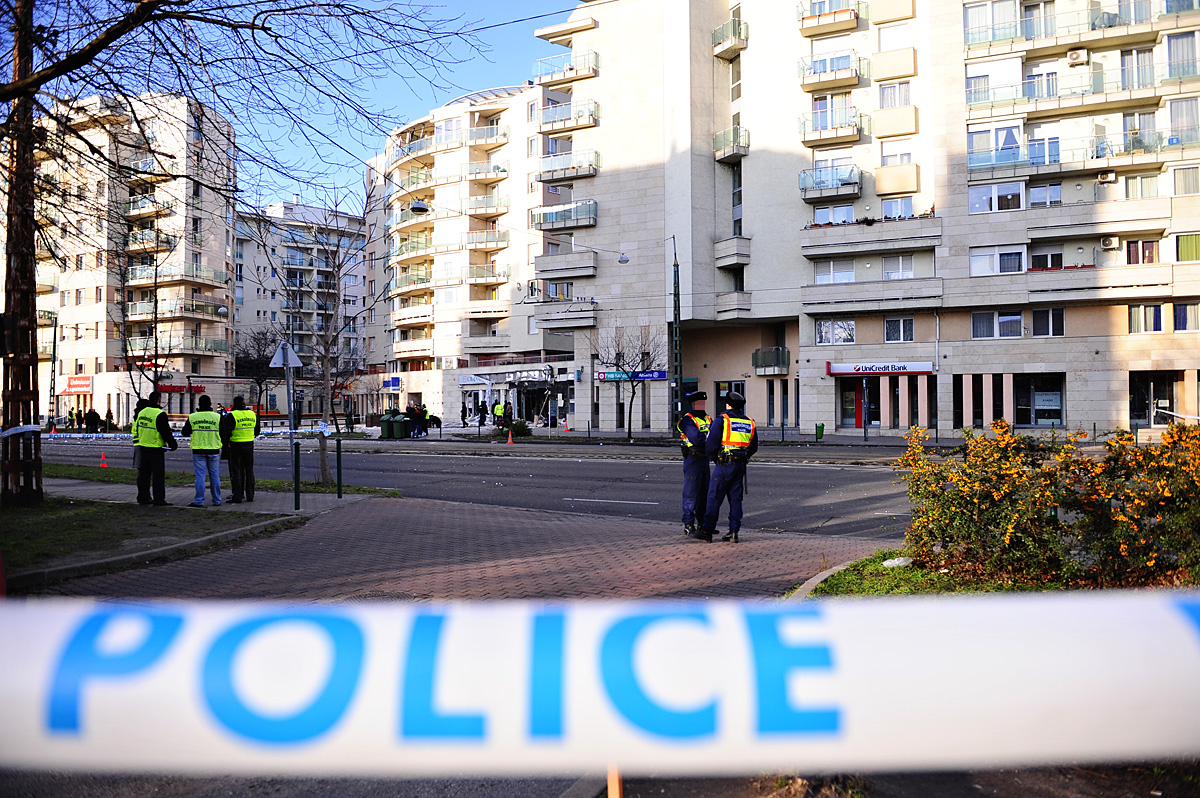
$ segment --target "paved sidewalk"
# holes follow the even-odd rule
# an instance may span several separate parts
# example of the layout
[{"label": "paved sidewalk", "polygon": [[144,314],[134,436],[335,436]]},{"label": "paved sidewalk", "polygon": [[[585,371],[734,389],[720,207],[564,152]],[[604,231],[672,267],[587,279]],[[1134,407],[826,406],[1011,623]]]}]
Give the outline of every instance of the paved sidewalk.
[{"label": "paved sidewalk", "polygon": [[677,524],[415,499],[366,498],[317,517],[304,526],[189,559],[119,573],[75,579],[42,589],[45,594],[137,598],[246,598],[302,600],[414,599],[525,599],[705,597],[774,598],[828,566],[870,554],[888,542],[854,537],[768,533],[742,529],[741,544],[704,544],[686,540]]}]

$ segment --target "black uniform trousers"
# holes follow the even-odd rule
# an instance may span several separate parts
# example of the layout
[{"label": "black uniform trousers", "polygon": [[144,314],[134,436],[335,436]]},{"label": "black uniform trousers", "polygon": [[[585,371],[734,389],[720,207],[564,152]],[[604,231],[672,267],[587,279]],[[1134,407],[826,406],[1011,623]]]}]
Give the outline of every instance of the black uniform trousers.
[{"label": "black uniform trousers", "polygon": [[137,500],[139,504],[165,503],[165,453],[163,449],[158,447],[138,446],[137,448],[139,456],[137,481]]},{"label": "black uniform trousers", "polygon": [[694,524],[698,526],[702,525],[705,519],[710,479],[710,464],[702,452],[698,454],[685,456],[683,463],[684,478],[682,493],[682,521],[684,525]]},{"label": "black uniform trousers", "polygon": [[254,458],[254,443],[250,442],[231,442],[227,444],[229,452],[229,472],[232,488],[232,501],[253,500],[255,491]]},{"label": "black uniform trousers", "polygon": [[732,462],[726,464],[717,464],[713,469],[707,499],[707,506],[703,529],[710,531],[715,530],[722,505],[727,497],[729,501],[728,521],[730,533],[740,530],[743,514],[742,504],[746,463]]}]

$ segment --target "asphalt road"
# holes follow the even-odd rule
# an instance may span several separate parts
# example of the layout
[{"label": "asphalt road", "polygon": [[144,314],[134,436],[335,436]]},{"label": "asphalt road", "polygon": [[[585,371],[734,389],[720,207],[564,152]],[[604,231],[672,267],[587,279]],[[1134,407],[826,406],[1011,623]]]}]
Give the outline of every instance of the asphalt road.
[{"label": "asphalt road", "polygon": [[[528,455],[496,457],[447,454],[377,453],[344,452],[343,459],[344,484],[398,489],[410,497],[678,522],[680,515],[681,464],[677,458],[597,459],[542,455],[532,450]],[[872,465],[759,462],[750,465],[744,527],[774,531],[900,538],[908,521],[909,503],[890,466]],[[98,461],[98,446],[77,443],[46,442],[42,454],[47,461],[96,465]],[[261,478],[291,479],[290,455],[286,452],[261,448],[256,451],[256,474]],[[309,440],[301,449],[302,480],[316,480],[320,474],[316,448]],[[191,456],[184,449],[167,453],[167,469],[192,473]],[[121,446],[109,461],[113,465],[128,465],[128,445]]]}]

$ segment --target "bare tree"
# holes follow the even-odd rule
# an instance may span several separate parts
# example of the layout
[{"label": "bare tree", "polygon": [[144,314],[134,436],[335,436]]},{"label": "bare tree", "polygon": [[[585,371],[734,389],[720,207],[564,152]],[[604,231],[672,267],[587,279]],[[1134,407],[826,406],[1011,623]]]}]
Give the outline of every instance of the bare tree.
[{"label": "bare tree", "polygon": [[260,327],[240,331],[234,345],[235,365],[235,376],[244,378],[255,386],[255,404],[264,405],[263,398],[272,388],[286,381],[283,369],[270,367],[270,363],[277,351],[279,338],[273,330]]},{"label": "bare tree", "polygon": [[625,415],[627,438],[632,443],[632,408],[639,389],[646,380],[646,371],[664,368],[667,352],[666,339],[661,329],[644,321],[632,327],[617,324],[613,326],[589,331],[589,346],[599,364],[618,373],[619,377],[616,384],[623,397],[624,385],[629,385],[629,401]]}]

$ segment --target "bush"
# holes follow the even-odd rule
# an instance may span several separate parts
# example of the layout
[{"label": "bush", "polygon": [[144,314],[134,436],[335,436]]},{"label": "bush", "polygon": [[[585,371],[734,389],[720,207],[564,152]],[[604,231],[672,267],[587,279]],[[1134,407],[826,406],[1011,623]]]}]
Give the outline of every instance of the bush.
[{"label": "bush", "polygon": [[533,433],[528,423],[521,419],[515,419],[506,427],[499,427],[493,433],[493,437],[506,438],[510,430],[514,438],[525,437],[531,437]]},{"label": "bush", "polygon": [[908,448],[898,463],[913,507],[913,521],[905,539],[908,552],[922,564],[947,568],[962,578],[1029,584],[1053,581],[1085,586],[1106,587],[1195,583],[1200,564],[1200,428],[1176,425],[1165,431],[1161,444],[1135,447],[1132,435],[1121,431],[1108,441],[1103,459],[1088,457],[1078,446],[1087,433],[1077,432],[1047,445],[1014,433],[1006,421],[993,423],[991,437],[965,430],[966,441],[958,456],[935,462],[925,448],[927,434],[915,428],[908,433]]}]

